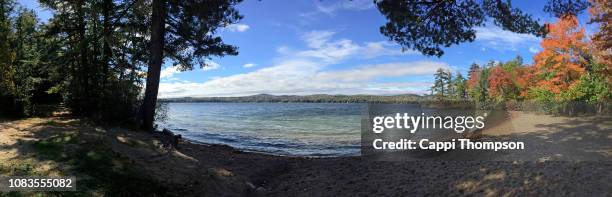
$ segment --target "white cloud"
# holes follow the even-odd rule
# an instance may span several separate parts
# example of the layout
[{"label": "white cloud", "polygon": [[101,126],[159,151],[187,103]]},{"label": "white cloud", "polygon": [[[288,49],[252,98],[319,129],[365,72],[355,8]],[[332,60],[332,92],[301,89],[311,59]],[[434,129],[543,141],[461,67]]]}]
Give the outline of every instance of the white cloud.
[{"label": "white cloud", "polygon": [[375,5],[373,1],[371,0],[352,0],[350,1],[342,1],[342,5],[343,9],[352,10],[365,10],[370,9],[375,7]]},{"label": "white cloud", "polygon": [[201,69],[204,71],[215,70],[221,68],[221,65],[213,61],[209,60],[208,60],[205,62],[206,66]]},{"label": "white cloud", "polygon": [[298,24],[305,25],[312,25],[318,21],[320,21],[322,16],[335,16],[337,12],[342,11],[359,11],[371,9],[375,7],[375,3],[371,0],[352,0],[330,1],[316,0],[312,0],[315,10],[310,11],[303,13],[299,13]]},{"label": "white cloud", "polygon": [[295,61],[286,62],[270,67],[260,69],[252,72],[213,79],[202,83],[173,82],[160,84],[160,98],[192,96],[242,96],[262,93],[273,94],[293,94],[300,95],[326,93],[331,94],[381,94],[424,93],[431,84],[427,82],[387,83],[377,83],[372,80],[388,77],[401,77],[431,75],[439,68],[451,69],[445,63],[425,61],[392,63],[371,65],[364,65],[356,69],[329,71],[325,70],[326,65],[322,65],[315,62],[295,60]]},{"label": "white cloud", "polygon": [[256,64],[252,63],[246,63],[248,64],[244,64],[243,67],[246,68],[250,68],[256,66]]},{"label": "white cloud", "polygon": [[504,30],[496,26],[491,25],[486,27],[478,27],[474,28],[476,31],[476,40],[479,41],[485,42],[487,46],[495,49],[506,50],[517,50],[517,47],[525,43],[533,43],[538,42],[542,39],[530,34],[520,34]]},{"label": "white cloud", "polygon": [[231,24],[227,26],[224,28],[232,32],[242,32],[246,31],[251,27],[245,24]]},{"label": "white cloud", "polygon": [[529,46],[529,52],[534,53],[534,54],[539,52],[540,50],[540,48],[535,46],[531,46],[530,48]]},{"label": "white cloud", "polygon": [[364,57],[367,58],[372,58],[385,55],[402,55],[406,54],[415,55],[419,55],[420,53],[412,50],[402,51],[401,49],[395,48],[391,48],[397,45],[394,44],[386,41],[380,41],[378,42],[368,42],[364,44],[366,45],[362,48]]},{"label": "white cloud", "polygon": [[308,47],[313,48],[319,48],[323,47],[324,44],[328,42],[335,33],[336,32],[330,31],[318,31],[314,30],[316,31],[312,31],[302,34],[302,39],[306,42]]},{"label": "white cloud", "polygon": [[290,53],[291,49],[290,51],[289,47],[285,46],[281,46],[277,48],[276,52],[282,54],[286,54]]},{"label": "white cloud", "polygon": [[161,79],[168,79],[173,78],[173,75],[180,72],[177,68],[176,66],[169,66],[162,70],[160,76]]},{"label": "white cloud", "polygon": [[329,81],[356,82],[372,80],[381,77],[394,77],[416,75],[422,75],[433,74],[439,68],[450,69],[446,64],[439,62],[419,61],[417,62],[393,63],[371,65],[367,65],[354,69],[342,71],[338,71],[322,72],[317,74],[317,78],[322,80]]},{"label": "white cloud", "polygon": [[330,1],[328,2],[324,1],[314,0],[315,5],[317,9],[317,11],[330,15],[334,15],[336,11],[343,10],[357,11],[361,10],[365,10],[370,9],[375,7],[374,2],[371,0],[362,0],[340,1]]},{"label": "white cloud", "polygon": [[315,58],[320,59],[329,63],[334,63],[347,58],[352,57],[364,58],[367,59],[382,56],[414,54],[420,54],[413,51],[402,51],[400,47],[392,43],[384,41],[374,42],[367,42],[363,44],[359,44],[347,39],[342,39],[332,40],[332,37],[337,33],[332,31],[312,31],[302,34],[302,38],[309,48],[310,49],[299,51],[292,51],[287,47],[280,47],[277,51],[284,54],[292,54],[299,57],[306,58]]},{"label": "white cloud", "polygon": [[350,40],[346,39],[342,39],[340,40],[336,40],[331,42],[327,42],[323,44],[319,47],[297,52],[295,53],[297,56],[314,58],[318,58],[328,62],[336,62],[345,59],[351,55],[355,55],[360,50],[360,46]]},{"label": "white cloud", "polygon": [[[160,79],[164,80],[172,80],[174,81],[179,79],[173,76],[178,73],[183,72],[179,70],[180,65],[176,65],[178,66],[169,66],[163,69],[160,74]],[[222,66],[217,63],[213,61],[209,60],[208,60],[204,63],[206,63],[206,66],[198,70],[205,71],[214,70],[219,68]]]},{"label": "white cloud", "polygon": [[[215,78],[202,83],[172,81],[160,83],[160,98],[192,96],[240,96],[264,93],[271,94],[294,94],[298,95],[326,93],[331,94],[382,94],[423,93],[431,85],[427,82],[380,83],[375,80],[390,77],[429,76],[439,68],[451,69],[448,65],[442,62],[422,61],[363,65],[356,67],[338,70],[332,70],[326,69],[330,66],[351,58],[361,59],[392,55],[402,55],[401,49],[388,42],[367,42],[363,44],[359,44],[348,39],[332,39],[336,32],[326,31],[312,31],[301,36],[308,48],[301,50],[294,50],[283,46],[278,48],[277,52],[281,55],[273,66],[263,67],[247,73]],[[249,67],[245,63],[244,67]]]}]

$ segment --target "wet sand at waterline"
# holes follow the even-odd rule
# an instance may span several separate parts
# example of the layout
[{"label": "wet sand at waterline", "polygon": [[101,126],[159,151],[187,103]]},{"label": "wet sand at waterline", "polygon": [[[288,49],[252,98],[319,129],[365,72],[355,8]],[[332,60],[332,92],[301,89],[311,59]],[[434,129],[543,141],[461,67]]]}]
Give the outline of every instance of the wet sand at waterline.
[{"label": "wet sand at waterline", "polygon": [[[181,141],[177,149],[165,149],[158,138],[147,133],[130,131],[122,128],[102,128],[65,115],[46,118],[34,118],[0,123],[0,163],[4,169],[10,169],[23,163],[31,164],[34,174],[75,174],[72,163],[41,158],[33,147],[33,143],[55,136],[68,133],[75,138],[62,149],[67,153],[74,149],[90,147],[93,142],[103,143],[117,157],[126,158],[129,163],[169,189],[168,195],[199,196],[224,195],[235,196],[369,196],[458,195],[511,196],[524,195],[573,196],[612,196],[612,160],[609,154],[612,144],[601,144],[612,140],[611,119],[602,117],[557,117],[511,111],[507,121],[483,131],[480,139],[499,138],[510,135],[520,136],[540,143],[555,142],[567,143],[551,149],[541,148],[528,152],[541,158],[533,161],[401,161],[395,162],[373,161],[360,157],[313,158],[299,157],[287,157],[240,151],[229,146],[194,143],[187,140]],[[592,142],[597,145],[589,146],[588,150],[606,160],[598,161],[573,161],[565,158],[584,153],[572,150],[571,144],[585,145]],[[12,174],[15,170],[1,170],[2,175]],[[75,173],[77,177],[86,175]]]}]

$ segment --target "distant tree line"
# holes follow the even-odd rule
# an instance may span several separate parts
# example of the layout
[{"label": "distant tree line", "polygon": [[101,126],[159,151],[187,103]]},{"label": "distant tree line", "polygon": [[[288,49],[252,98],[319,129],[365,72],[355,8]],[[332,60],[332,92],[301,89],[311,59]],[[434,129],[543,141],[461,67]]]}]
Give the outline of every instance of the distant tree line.
[{"label": "distant tree line", "polygon": [[300,96],[298,95],[278,95],[261,94],[257,95],[236,97],[203,97],[197,98],[189,97],[165,99],[161,99],[162,102],[278,102],[282,103],[289,102],[318,103],[417,103],[415,102],[430,100],[427,96],[422,96],[413,94],[391,95],[387,96],[377,95],[330,95],[324,94]]}]

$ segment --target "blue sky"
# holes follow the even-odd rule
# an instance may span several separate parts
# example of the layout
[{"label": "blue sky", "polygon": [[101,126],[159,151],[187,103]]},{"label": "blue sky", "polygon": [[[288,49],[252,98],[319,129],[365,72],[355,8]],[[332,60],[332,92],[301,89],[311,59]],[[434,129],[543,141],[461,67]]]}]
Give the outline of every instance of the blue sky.
[{"label": "blue sky", "polygon": [[[159,96],[163,98],[190,96],[196,97],[213,96],[240,96],[264,93],[301,95],[314,94],[381,94],[426,93],[433,80],[432,76],[436,69],[445,68],[465,75],[470,64],[474,63],[483,64],[490,60],[507,61],[519,55],[523,57],[525,63],[531,63],[533,55],[541,49],[539,45],[540,39],[533,36],[508,32],[492,25],[477,28],[477,37],[475,42],[456,45],[445,49],[445,55],[440,58],[424,56],[414,51],[402,51],[400,47],[391,42],[379,32],[379,27],[385,24],[386,20],[375,7],[371,0],[335,1],[329,0],[298,0],[294,1],[274,0],[257,1],[253,0],[246,0],[237,7],[245,18],[237,24],[224,28],[218,32],[228,44],[239,46],[239,55],[212,59],[211,67],[184,72],[180,72],[166,64],[163,68]],[[528,1],[513,1],[514,5],[526,11],[542,21],[550,22],[556,20],[542,11],[545,1]],[[39,17],[45,21],[52,16],[52,12],[40,8],[35,0],[21,0],[21,4],[29,8],[37,10]],[[586,22],[588,16],[584,14],[580,16],[581,24]]]}]

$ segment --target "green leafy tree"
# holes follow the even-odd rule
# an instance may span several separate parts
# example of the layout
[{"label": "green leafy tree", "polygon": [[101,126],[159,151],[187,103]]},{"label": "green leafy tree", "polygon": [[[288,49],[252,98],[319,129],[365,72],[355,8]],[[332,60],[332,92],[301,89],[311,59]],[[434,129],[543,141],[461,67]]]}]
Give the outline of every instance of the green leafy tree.
[{"label": "green leafy tree", "polygon": [[0,106],[2,104],[4,113],[14,114],[16,110],[12,108],[15,104],[15,85],[13,79],[16,71],[13,64],[15,56],[14,53],[11,49],[10,43],[13,36],[13,32],[11,27],[12,23],[10,18],[15,6],[14,2],[10,0],[0,0]]},{"label": "green leafy tree", "polygon": [[468,94],[470,98],[478,102],[484,102],[488,101],[488,90],[489,86],[488,81],[490,71],[490,67],[491,67],[496,63],[490,62],[482,68],[472,71],[470,77],[467,82]]},{"label": "green leafy tree", "polygon": [[581,76],[578,83],[570,88],[567,92],[562,92],[560,97],[565,101],[583,101],[591,104],[595,104],[604,103],[610,101],[612,98],[611,88],[609,83],[607,83],[607,76],[601,75],[599,74],[601,70],[606,69],[606,64],[597,63],[591,60],[589,67],[593,70]]},{"label": "green leafy tree", "polygon": [[452,79],[451,73],[443,68],[439,68],[434,75],[434,83],[431,89],[432,89],[432,93],[439,99],[445,98],[449,95],[451,86],[449,85]]},{"label": "green leafy tree", "polygon": [[15,89],[15,95],[19,104],[24,115],[30,115],[35,110],[32,102],[32,98],[35,92],[44,79],[44,72],[41,72],[41,63],[40,65],[41,54],[38,45],[39,41],[38,40],[39,33],[38,28],[38,20],[32,10],[27,10],[23,9],[19,11],[15,21],[14,28],[15,31],[13,44],[12,48],[15,54],[15,60],[13,64],[16,72],[14,77]]},{"label": "green leafy tree", "polygon": [[130,0],[126,1],[88,1],[78,0],[74,1],[40,0],[42,5],[54,11],[54,16],[48,23],[43,26],[45,49],[46,53],[44,59],[51,68],[49,80],[55,82],[53,86],[47,89],[47,93],[59,93],[63,95],[64,101],[74,114],[91,117],[97,120],[112,121],[134,121],[138,111],[142,80],[141,68],[145,66],[149,55],[147,48],[149,40],[148,26],[150,19],[148,15],[151,10],[147,1]]},{"label": "green leafy tree", "polygon": [[28,10],[21,8],[12,1],[2,1],[0,4],[2,15],[0,19],[0,37],[2,44],[0,51],[0,57],[2,61],[0,64],[1,69],[0,88],[0,102],[4,107],[3,111],[9,115],[14,116],[29,116],[34,110],[34,106],[32,103],[32,98],[43,79],[40,62],[41,54],[38,45],[39,41],[38,20],[32,10]]},{"label": "green leafy tree", "polygon": [[460,74],[462,73],[457,72],[456,76],[453,81],[452,84],[452,85],[454,88],[454,98],[459,99],[466,99],[467,97],[467,88],[466,79]]}]

